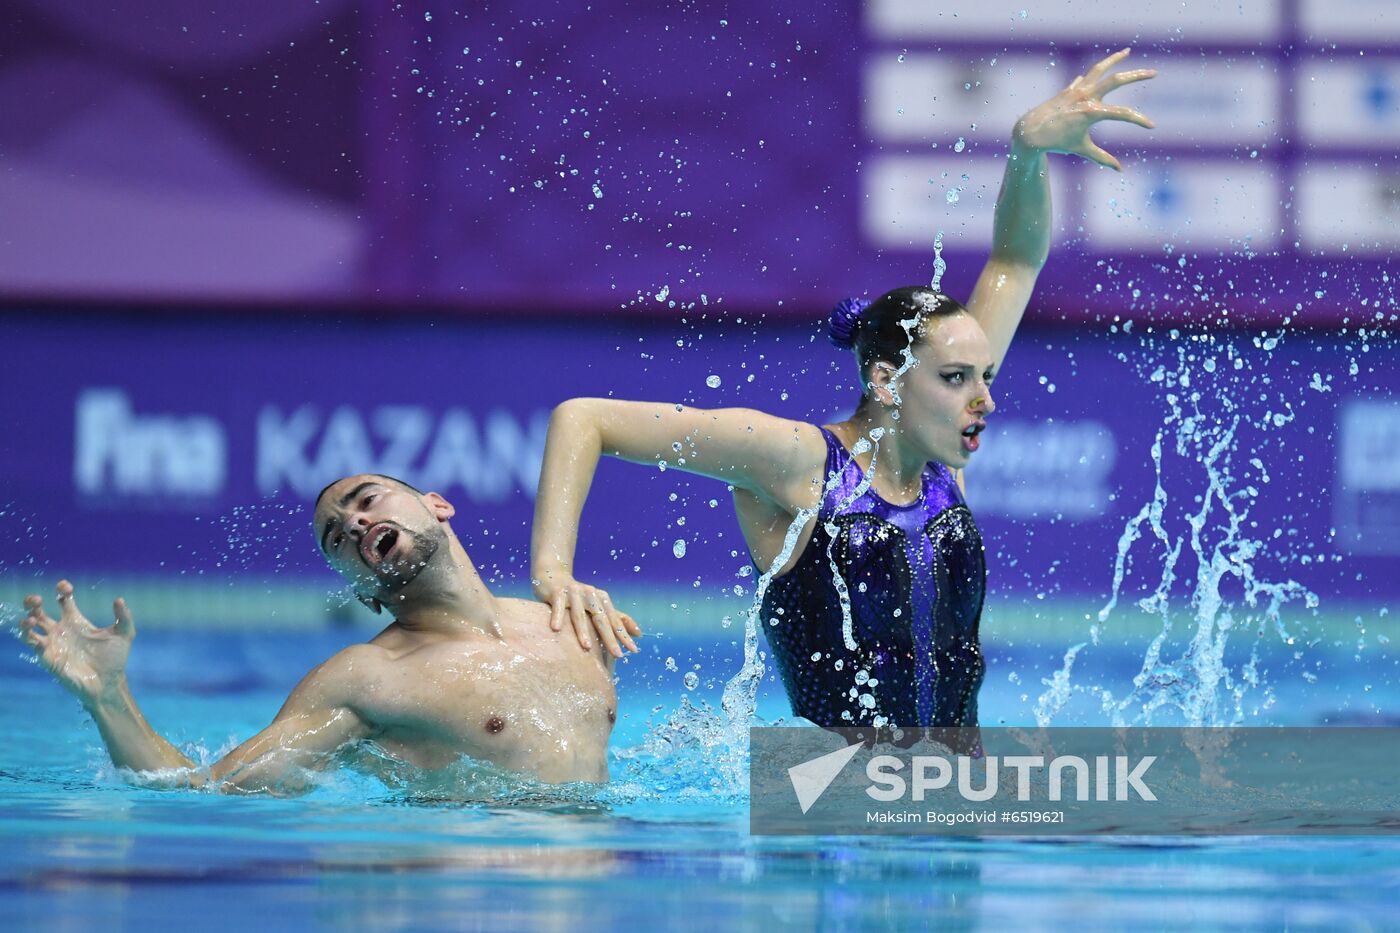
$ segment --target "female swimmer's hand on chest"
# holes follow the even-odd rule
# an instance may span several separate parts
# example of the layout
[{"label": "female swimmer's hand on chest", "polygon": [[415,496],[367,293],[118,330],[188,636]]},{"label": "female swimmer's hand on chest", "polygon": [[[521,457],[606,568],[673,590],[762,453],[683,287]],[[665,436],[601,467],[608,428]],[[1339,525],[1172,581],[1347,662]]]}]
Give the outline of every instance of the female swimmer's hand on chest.
[{"label": "female swimmer's hand on chest", "polygon": [[561,632],[566,622],[571,624],[581,646],[591,650],[593,635],[615,657],[623,657],[623,647],[633,652],[639,651],[632,637],[641,636],[641,629],[632,618],[615,607],[606,591],[578,581],[565,572],[545,570],[538,573],[532,581],[534,596],[551,607],[550,625],[554,632]]},{"label": "female swimmer's hand on chest", "polygon": [[1026,113],[1018,122],[1013,134],[1013,143],[1024,150],[1075,154],[1120,171],[1122,166],[1116,158],[1095,144],[1089,137],[1089,130],[1095,123],[1106,120],[1129,122],[1150,129],[1155,126],[1150,119],[1130,107],[1104,104],[1103,97],[1108,93],[1125,85],[1149,79],[1156,75],[1155,70],[1143,69],[1108,74],[1109,70],[1127,56],[1130,50],[1124,49],[1101,60],[1057,95]]}]

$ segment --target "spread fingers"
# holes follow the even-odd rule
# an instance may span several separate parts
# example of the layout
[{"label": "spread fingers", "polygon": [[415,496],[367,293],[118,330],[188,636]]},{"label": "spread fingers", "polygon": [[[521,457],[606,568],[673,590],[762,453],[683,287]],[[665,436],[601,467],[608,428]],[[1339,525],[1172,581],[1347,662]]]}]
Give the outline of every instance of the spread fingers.
[{"label": "spread fingers", "polygon": [[75,622],[80,615],[74,596],[74,590],[72,584],[66,580],[60,580],[56,586],[58,600],[60,605],[61,617],[64,622]]},{"label": "spread fingers", "polygon": [[1148,129],[1156,128],[1154,122],[1133,108],[1122,106],[1104,106],[1096,115],[1097,119],[1110,119],[1133,123]]},{"label": "spread fingers", "polygon": [[1130,48],[1124,48],[1104,58],[1094,65],[1084,76],[1086,83],[1093,84],[1097,83],[1111,68],[1130,54]]},{"label": "spread fingers", "polygon": [[1098,82],[1098,91],[1101,96],[1126,85],[1150,79],[1156,76],[1157,72],[1153,69],[1139,69],[1112,74]]}]

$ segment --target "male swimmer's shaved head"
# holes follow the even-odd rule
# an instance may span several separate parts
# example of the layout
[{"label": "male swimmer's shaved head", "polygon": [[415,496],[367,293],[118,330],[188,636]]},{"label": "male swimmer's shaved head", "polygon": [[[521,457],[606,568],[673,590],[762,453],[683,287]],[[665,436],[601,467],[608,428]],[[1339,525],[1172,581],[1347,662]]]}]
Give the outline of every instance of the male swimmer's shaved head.
[{"label": "male swimmer's shaved head", "polygon": [[331,488],[347,479],[357,476],[363,476],[367,479],[384,481],[401,487],[420,496],[425,494],[420,490],[403,480],[388,475],[375,473],[368,473],[364,474],[353,474],[339,478],[326,485],[317,495],[314,501],[313,510],[318,507],[321,500]]}]

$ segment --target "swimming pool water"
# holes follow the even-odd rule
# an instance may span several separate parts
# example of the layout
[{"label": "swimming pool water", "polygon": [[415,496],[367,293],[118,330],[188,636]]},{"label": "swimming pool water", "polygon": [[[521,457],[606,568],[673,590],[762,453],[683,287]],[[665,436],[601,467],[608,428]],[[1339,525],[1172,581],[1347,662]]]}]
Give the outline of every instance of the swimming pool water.
[{"label": "swimming pool water", "polygon": [[[1400,845],[1388,838],[1254,837],[1199,839],[758,838],[750,836],[744,787],[710,791],[700,775],[665,775],[652,791],[494,805],[425,800],[346,774],[303,799],[240,797],[131,787],[111,771],[94,730],[75,702],[8,649],[0,662],[5,750],[0,756],[0,929],[149,929],[181,924],[206,928],[483,929],[830,929],[1388,929],[1400,903]],[[165,631],[143,632],[133,656],[131,682],[150,719],[172,740],[218,749],[266,724],[296,679],[315,661],[365,633],[353,631]],[[723,640],[658,636],[620,670],[621,717],[613,748],[633,747],[686,696],[713,701],[740,658],[736,632]],[[1030,722],[1029,705],[1063,648],[987,645],[990,666],[982,701],[983,721]],[[1287,678],[1267,716],[1270,722],[1315,723],[1337,714],[1340,695],[1323,679]],[[1349,669],[1344,699],[1352,708],[1395,709],[1388,687],[1354,703],[1365,673]],[[771,719],[786,713],[780,690],[766,683],[759,713]],[[620,784],[654,774],[616,757],[613,771]],[[680,679],[701,662],[702,683],[692,694]],[[1100,661],[1130,672],[1134,658]]]}]

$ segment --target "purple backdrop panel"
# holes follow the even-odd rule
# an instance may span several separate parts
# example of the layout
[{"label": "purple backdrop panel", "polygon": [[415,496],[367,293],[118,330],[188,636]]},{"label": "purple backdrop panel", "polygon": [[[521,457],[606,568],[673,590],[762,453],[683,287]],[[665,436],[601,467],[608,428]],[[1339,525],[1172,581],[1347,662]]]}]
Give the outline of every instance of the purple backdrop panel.
[{"label": "purple backdrop panel", "polygon": [[[0,320],[11,359],[36,361],[28,371],[8,366],[0,377],[7,413],[0,453],[0,488],[8,510],[0,567],[211,573],[324,573],[309,527],[309,501],[326,482],[352,472],[383,471],[446,494],[459,508],[457,527],[470,551],[492,579],[521,582],[547,414],[562,399],[582,395],[639,398],[712,407],[743,405],[817,423],[846,416],[856,396],[854,366],[810,327],[785,324],[578,325],[547,318],[509,323],[322,317],[10,316]],[[1162,532],[1183,545],[1176,589],[1192,585],[1189,560],[1236,560],[1242,552],[1262,579],[1295,579],[1324,596],[1365,599],[1399,593],[1400,418],[1393,350],[1358,338],[1265,340],[1253,337],[1027,331],[1022,334],[993,390],[999,406],[967,477],[968,497],[988,542],[993,593],[1108,593],[1124,528],[1160,490]],[[750,586],[746,556],[724,485],[669,469],[605,461],[585,513],[579,569],[607,581]],[[1151,591],[1160,581],[1164,550],[1148,524],[1128,555],[1126,592]],[[1192,542],[1189,520],[1209,498],[1205,535]]]},{"label": "purple backdrop panel", "polygon": [[586,313],[632,305],[667,315],[694,305],[711,313],[809,316],[836,296],[932,277],[932,243],[942,233],[951,292],[965,296],[990,244],[992,214],[1013,122],[1111,49],[1133,43],[1132,65],[1159,68],[1158,80],[1120,89],[1109,101],[1141,107],[1159,127],[1100,125],[1094,135],[1125,163],[1122,175],[1068,156],[1052,157],[1057,242],[1031,314],[1041,320],[1213,320],[1339,324],[1364,300],[1393,300],[1388,265],[1400,241],[1400,199],[1394,196],[1400,121],[1400,43],[1375,23],[1376,3],[1199,4],[1189,24],[1152,8],[1089,0],[1020,7],[954,0],[933,7],[915,0],[653,4],[626,0],[505,0],[429,10],[419,5],[218,3],[176,13],[167,0],[143,0],[89,15],[81,3],[24,0],[0,40],[1,147],[0,210],[17,233],[0,241],[0,296],[9,302],[72,300],[238,303],[274,308],[291,297],[329,307],[539,309]]},{"label": "purple backdrop panel", "polygon": [[401,143],[375,173],[412,180],[414,188],[384,207],[388,229],[417,235],[388,237],[381,243],[382,283],[398,292],[498,303],[545,303],[609,308],[636,301],[648,308],[717,299],[742,307],[800,295],[824,303],[832,289],[865,291],[870,258],[860,250],[853,139],[859,125],[859,7],[851,3],[807,6],[797,15],[770,1],[751,5],[701,3],[666,9],[614,0],[581,13],[574,4],[500,3],[487,9],[415,18],[387,13],[379,22],[392,75],[374,87],[374,120],[392,114]]}]

